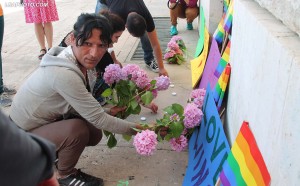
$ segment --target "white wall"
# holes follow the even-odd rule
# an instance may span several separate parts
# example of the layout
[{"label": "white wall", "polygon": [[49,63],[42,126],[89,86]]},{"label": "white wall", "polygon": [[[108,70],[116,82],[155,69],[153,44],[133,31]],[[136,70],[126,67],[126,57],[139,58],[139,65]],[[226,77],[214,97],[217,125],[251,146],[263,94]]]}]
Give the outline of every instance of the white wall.
[{"label": "white wall", "polygon": [[300,177],[300,99],[300,39],[297,34],[286,27],[268,11],[259,6],[259,4],[251,0],[235,0],[234,11],[230,60],[232,70],[230,79],[229,96],[227,111],[227,124],[231,141],[235,139],[243,120],[248,121],[251,129],[256,139],[270,173],[272,181],[272,185],[299,185]]},{"label": "white wall", "polygon": [[300,37],[300,1],[298,0],[256,0],[261,6],[267,9],[276,17],[281,20],[285,24],[292,30],[296,32]]}]

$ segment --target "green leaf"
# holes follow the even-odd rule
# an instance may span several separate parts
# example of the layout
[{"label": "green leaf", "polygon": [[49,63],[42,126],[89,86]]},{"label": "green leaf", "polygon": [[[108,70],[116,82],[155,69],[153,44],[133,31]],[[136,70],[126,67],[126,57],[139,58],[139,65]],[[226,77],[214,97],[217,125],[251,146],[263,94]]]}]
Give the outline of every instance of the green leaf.
[{"label": "green leaf", "polygon": [[164,109],[162,110],[168,113],[169,115],[173,115],[175,112],[173,108],[171,107],[173,106],[169,106]]},{"label": "green leaf", "polygon": [[148,91],[146,91],[141,97],[142,102],[146,105],[150,104],[152,101],[154,97],[153,96],[152,92]]},{"label": "green leaf", "polygon": [[171,134],[167,134],[164,139],[164,140],[169,141],[170,141],[171,137],[172,139],[173,137]]},{"label": "green leaf", "polygon": [[117,141],[114,135],[112,133],[109,137],[107,144],[108,147],[111,148],[115,147],[117,145]]},{"label": "green leaf", "polygon": [[129,81],[128,84],[129,89],[131,93],[134,93],[136,89],[136,85],[133,81]]},{"label": "green leaf", "polygon": [[122,136],[124,140],[125,139],[126,141],[130,141],[132,137],[133,136],[123,134]]},{"label": "green leaf", "polygon": [[110,134],[113,134],[111,132],[104,130],[103,131],[103,132],[107,138],[108,138]]},{"label": "green leaf", "polygon": [[139,105],[137,101],[134,99],[130,101],[130,105],[133,111],[134,110],[135,110],[138,105]]},{"label": "green leaf", "polygon": [[141,106],[140,105],[136,105],[138,106],[134,109],[131,109],[131,112],[128,114],[139,114],[141,111]]},{"label": "green leaf", "polygon": [[184,129],[184,127],[182,123],[180,122],[174,122],[169,126],[171,127],[169,127],[172,134],[175,138],[178,138],[182,133]]},{"label": "green leaf", "polygon": [[184,112],[184,110],[183,106],[179,105],[181,104],[174,103],[173,105],[172,103],[172,108],[175,112],[177,114],[180,116],[182,116]]},{"label": "green leaf", "polygon": [[107,88],[104,92],[102,92],[101,96],[104,97],[108,97],[112,95],[113,91],[111,88]]}]

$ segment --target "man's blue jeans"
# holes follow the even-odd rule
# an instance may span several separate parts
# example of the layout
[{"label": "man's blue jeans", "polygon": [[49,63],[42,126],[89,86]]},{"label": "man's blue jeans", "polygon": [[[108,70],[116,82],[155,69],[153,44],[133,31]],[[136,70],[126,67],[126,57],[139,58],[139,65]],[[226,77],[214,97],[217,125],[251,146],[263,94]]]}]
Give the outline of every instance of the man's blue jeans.
[{"label": "man's blue jeans", "polygon": [[[153,50],[151,44],[147,35],[147,32],[145,32],[145,34],[140,38],[141,40],[142,48],[144,52],[144,59],[145,63],[150,64],[153,59],[154,59]],[[104,4],[100,3],[100,2],[101,1],[97,0],[96,8],[95,9],[95,13],[98,14],[99,14],[100,11],[104,9],[110,9]]]}]

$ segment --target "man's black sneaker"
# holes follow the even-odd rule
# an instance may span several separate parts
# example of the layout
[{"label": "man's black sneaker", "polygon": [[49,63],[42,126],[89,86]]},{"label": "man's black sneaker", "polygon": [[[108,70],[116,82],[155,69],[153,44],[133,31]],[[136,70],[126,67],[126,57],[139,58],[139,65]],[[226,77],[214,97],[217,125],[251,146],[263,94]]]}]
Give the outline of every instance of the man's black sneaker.
[{"label": "man's black sneaker", "polygon": [[151,70],[154,72],[158,73],[159,71],[158,65],[157,64],[155,60],[152,60],[150,63],[146,62],[146,66]]},{"label": "man's black sneaker", "polygon": [[60,186],[103,186],[104,184],[103,179],[95,177],[85,173],[81,172],[79,168],[75,174],[72,174],[65,178],[58,179]]},{"label": "man's black sneaker", "polygon": [[8,87],[4,85],[3,88],[3,93],[9,95],[17,94],[16,93],[17,91],[13,88]]}]

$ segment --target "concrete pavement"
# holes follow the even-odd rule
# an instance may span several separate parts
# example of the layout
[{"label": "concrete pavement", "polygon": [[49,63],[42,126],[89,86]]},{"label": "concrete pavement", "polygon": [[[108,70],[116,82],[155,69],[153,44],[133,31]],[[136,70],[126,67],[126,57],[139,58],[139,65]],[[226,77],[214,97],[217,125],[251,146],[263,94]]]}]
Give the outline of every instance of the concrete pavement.
[{"label": "concrete pavement", "polygon": [[[158,186],[181,185],[185,172],[188,159],[188,151],[178,153],[171,150],[168,144],[160,144],[154,155],[149,157],[144,157],[137,154],[131,142],[126,142],[119,135],[118,146],[112,149],[107,148],[105,139],[95,147],[90,147],[85,150],[78,163],[77,168],[81,168],[85,172],[104,179],[106,186],[130,183],[128,185],[139,186]],[[24,14],[22,10],[18,10],[4,15],[5,21],[5,31],[2,51],[3,63],[4,84],[18,88],[22,83],[39,65],[38,55],[40,50],[34,33],[33,24],[25,24]],[[142,109],[140,116],[130,116],[128,120],[138,122],[142,116],[147,118],[146,122],[155,122],[155,118],[160,118],[163,114],[162,109],[174,103],[179,103],[184,106],[192,89],[191,84],[190,59],[192,59],[194,54],[198,38],[198,22],[194,20],[194,30],[190,31],[185,29],[186,24],[185,20],[180,19],[178,26],[179,35],[182,37],[187,47],[187,62],[182,65],[175,65],[165,64],[174,87],[160,93],[155,101],[159,107],[159,114],[151,114],[148,109]],[[54,31],[54,46],[59,44],[63,37],[71,30],[74,23],[79,14],[83,12],[93,12],[95,7],[95,1],[77,0],[69,1],[56,1],[60,20],[53,23]],[[125,31],[114,48],[118,59],[124,64],[131,63],[135,63],[139,65],[147,71],[150,77],[155,77],[158,75],[150,71],[146,68],[143,61],[131,61],[130,59],[139,41],[138,39],[131,36]],[[165,1],[149,0],[144,0],[153,17],[169,17],[169,11]],[[9,112],[9,107],[1,108],[7,115]],[[173,91],[177,93],[177,96],[172,96]]]}]

